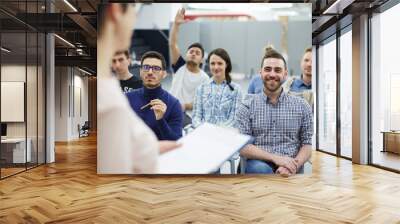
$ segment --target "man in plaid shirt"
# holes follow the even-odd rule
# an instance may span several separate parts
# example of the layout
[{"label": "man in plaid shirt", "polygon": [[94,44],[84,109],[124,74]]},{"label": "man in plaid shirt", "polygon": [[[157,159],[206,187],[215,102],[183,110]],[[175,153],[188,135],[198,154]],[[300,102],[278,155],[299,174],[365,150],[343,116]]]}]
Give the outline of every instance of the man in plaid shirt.
[{"label": "man in plaid shirt", "polygon": [[245,166],[246,173],[276,173],[286,177],[298,173],[303,173],[303,165],[311,156],[311,149],[313,130],[313,116],[311,108],[305,100],[299,97],[289,95],[283,91],[282,84],[286,79],[287,75],[287,65],[283,56],[273,49],[269,49],[262,59],[261,69],[260,74],[264,85],[264,89],[262,93],[253,95],[248,95],[239,107],[236,117],[236,126],[241,133],[253,136],[255,140],[254,144],[250,144],[246,146],[241,150],[240,154],[248,159]]}]

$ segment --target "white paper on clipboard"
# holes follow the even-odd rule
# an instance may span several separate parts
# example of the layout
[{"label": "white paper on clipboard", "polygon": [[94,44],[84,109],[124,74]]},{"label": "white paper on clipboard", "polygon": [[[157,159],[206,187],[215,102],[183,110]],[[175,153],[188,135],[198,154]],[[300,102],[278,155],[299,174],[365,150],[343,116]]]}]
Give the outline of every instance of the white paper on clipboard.
[{"label": "white paper on clipboard", "polygon": [[242,147],[251,142],[251,136],[240,134],[233,130],[217,126],[209,123],[205,123],[197,128],[193,131],[179,140],[179,142],[183,145],[179,148],[164,154],[159,157],[158,172],[160,174],[207,174],[215,171],[227,160],[235,153],[239,151]]}]

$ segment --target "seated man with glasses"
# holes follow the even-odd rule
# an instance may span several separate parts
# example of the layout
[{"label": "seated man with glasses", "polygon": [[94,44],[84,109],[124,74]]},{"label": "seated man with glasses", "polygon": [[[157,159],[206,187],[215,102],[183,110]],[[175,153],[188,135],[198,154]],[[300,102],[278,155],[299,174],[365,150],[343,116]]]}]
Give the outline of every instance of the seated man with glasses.
[{"label": "seated man with glasses", "polygon": [[153,51],[149,51],[142,56],[141,61],[140,76],[143,82],[143,87],[135,90],[126,94],[131,107],[155,133],[159,140],[178,140],[182,135],[182,123],[183,121],[181,105],[177,99],[166,91],[161,86],[161,82],[166,75],[166,63],[164,58],[160,53]]}]

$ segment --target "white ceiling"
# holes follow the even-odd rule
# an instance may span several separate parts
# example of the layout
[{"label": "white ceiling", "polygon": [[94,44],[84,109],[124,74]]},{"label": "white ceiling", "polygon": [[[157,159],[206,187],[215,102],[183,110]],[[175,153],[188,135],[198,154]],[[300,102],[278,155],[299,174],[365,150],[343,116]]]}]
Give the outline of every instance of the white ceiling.
[{"label": "white ceiling", "polygon": [[310,20],[311,22],[312,7],[311,3],[187,3],[183,5],[186,9],[186,13],[191,15],[196,14],[246,14],[253,17],[257,20],[263,21],[268,20],[277,20],[281,16],[289,16],[293,20]]}]

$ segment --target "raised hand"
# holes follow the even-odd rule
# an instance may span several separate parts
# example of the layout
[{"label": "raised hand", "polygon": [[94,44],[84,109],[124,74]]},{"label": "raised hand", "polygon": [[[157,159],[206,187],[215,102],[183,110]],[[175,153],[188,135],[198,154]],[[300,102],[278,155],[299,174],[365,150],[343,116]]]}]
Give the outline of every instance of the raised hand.
[{"label": "raised hand", "polygon": [[184,18],[185,14],[185,9],[183,8],[179,10],[178,11],[175,18],[174,22],[177,26],[178,25],[182,24],[186,22]]}]

